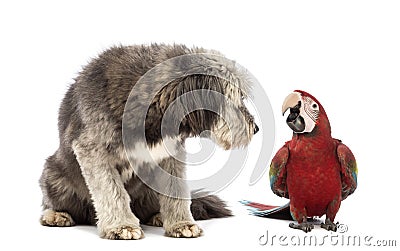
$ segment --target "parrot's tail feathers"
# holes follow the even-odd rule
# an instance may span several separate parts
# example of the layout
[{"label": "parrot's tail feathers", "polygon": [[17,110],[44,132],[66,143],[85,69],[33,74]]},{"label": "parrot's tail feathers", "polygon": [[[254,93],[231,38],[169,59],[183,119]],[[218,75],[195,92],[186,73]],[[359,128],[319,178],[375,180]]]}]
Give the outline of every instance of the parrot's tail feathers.
[{"label": "parrot's tail feathers", "polygon": [[258,203],[245,200],[239,201],[244,205],[249,207],[250,214],[256,216],[269,218],[287,220],[293,220],[293,219],[290,213],[290,208],[289,203],[286,204],[282,206],[274,206],[266,205]]},{"label": "parrot's tail feathers", "polygon": [[239,202],[246,206],[263,211],[270,210],[275,208],[278,206],[272,206],[263,204],[250,201],[244,200],[243,200]]}]

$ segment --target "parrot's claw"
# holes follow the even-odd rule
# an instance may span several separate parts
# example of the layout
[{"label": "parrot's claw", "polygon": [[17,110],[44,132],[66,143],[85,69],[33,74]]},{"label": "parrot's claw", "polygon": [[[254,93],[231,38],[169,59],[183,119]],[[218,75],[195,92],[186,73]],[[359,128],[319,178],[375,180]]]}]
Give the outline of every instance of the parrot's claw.
[{"label": "parrot's claw", "polygon": [[336,232],[337,230],[337,224],[339,223],[336,223],[336,224],[331,221],[330,219],[326,219],[325,222],[326,223],[321,223],[321,228],[323,228],[327,230],[327,231],[331,231]]},{"label": "parrot's claw", "polygon": [[311,231],[314,227],[314,225],[310,223],[306,222],[302,222],[304,223],[294,224],[296,223],[290,223],[289,226],[290,228],[297,229],[301,230],[307,233]]}]

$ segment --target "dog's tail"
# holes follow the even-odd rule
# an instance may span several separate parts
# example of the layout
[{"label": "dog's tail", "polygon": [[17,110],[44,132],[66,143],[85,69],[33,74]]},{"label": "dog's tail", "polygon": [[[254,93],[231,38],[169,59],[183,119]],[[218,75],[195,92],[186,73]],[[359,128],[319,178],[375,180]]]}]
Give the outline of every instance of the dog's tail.
[{"label": "dog's tail", "polygon": [[191,207],[191,211],[193,216],[195,220],[205,220],[213,218],[219,218],[233,216],[232,211],[227,208],[227,204],[218,197],[214,195],[210,195],[205,192],[199,191],[194,191],[191,196],[196,199],[192,199]]}]

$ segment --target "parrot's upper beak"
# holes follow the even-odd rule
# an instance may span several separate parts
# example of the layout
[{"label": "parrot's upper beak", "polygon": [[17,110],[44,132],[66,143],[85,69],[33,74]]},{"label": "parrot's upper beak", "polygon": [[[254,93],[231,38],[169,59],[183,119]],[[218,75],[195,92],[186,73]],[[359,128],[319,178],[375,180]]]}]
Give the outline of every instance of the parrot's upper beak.
[{"label": "parrot's upper beak", "polygon": [[286,122],[291,129],[296,133],[300,133],[304,131],[305,129],[305,123],[304,119],[300,114],[301,101],[301,97],[300,93],[296,92],[293,92],[286,97],[282,106],[282,114],[284,115],[287,110],[290,109],[290,113],[288,117],[287,118]]},{"label": "parrot's upper beak", "polygon": [[282,115],[284,115],[286,111],[290,108],[294,108],[300,101],[301,103],[301,97],[300,93],[296,92],[292,92],[294,93],[289,94],[285,99],[282,106]]}]

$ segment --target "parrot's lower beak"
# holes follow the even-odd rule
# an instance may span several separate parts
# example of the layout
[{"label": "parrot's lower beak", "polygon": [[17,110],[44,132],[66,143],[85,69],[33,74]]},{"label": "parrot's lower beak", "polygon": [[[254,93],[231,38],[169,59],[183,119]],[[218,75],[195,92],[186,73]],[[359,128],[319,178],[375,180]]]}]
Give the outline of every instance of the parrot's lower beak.
[{"label": "parrot's lower beak", "polygon": [[287,110],[290,109],[290,113],[288,117],[287,118],[286,122],[291,129],[296,133],[304,132],[305,128],[305,122],[304,118],[300,115],[301,99],[300,93],[294,92],[289,95],[286,98],[282,106],[282,114],[284,115]]},{"label": "parrot's lower beak", "polygon": [[292,108],[291,111],[291,112],[287,118],[286,122],[289,127],[296,133],[299,133],[304,131],[305,129],[305,123],[304,119],[298,112],[294,111],[292,113],[292,110],[296,110]]}]

